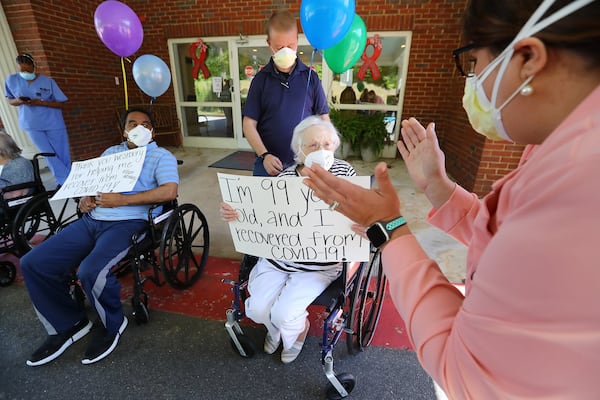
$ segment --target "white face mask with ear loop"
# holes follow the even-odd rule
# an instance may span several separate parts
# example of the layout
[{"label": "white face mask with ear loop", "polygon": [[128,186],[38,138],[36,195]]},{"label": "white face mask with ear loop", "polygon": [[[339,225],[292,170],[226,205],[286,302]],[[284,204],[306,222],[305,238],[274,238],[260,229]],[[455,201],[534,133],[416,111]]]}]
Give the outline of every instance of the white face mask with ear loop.
[{"label": "white face mask with ear loop", "polygon": [[138,125],[131,130],[126,132],[127,134],[127,140],[134,144],[138,147],[142,147],[147,145],[152,139],[152,131],[148,129],[142,125]]},{"label": "white face mask with ear loop", "polygon": [[[477,76],[467,77],[465,84],[465,93],[463,99],[463,105],[473,128],[479,133],[491,139],[503,139],[513,142],[502,124],[501,111],[533,78],[533,76],[528,77],[502,105],[496,108],[497,97],[502,79],[514,52],[514,44],[524,38],[531,36],[557,21],[585,6],[595,0],[576,0],[562,8],[543,20],[538,21],[556,0],[544,0],[508,46]],[[483,88],[482,83],[499,64],[500,66],[493,85],[491,101],[487,97]]]},{"label": "white face mask with ear loop", "polygon": [[334,152],[329,150],[321,149],[312,152],[305,156],[304,165],[310,167],[315,163],[319,165],[326,170],[329,170],[332,166],[334,162]]}]

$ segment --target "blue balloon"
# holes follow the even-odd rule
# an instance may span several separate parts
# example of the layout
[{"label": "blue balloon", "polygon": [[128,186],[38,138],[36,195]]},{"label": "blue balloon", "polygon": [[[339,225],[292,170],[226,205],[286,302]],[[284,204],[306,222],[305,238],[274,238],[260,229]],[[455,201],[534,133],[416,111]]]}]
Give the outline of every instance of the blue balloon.
[{"label": "blue balloon", "polygon": [[171,81],[171,76],[169,68],[166,63],[157,56],[147,54],[141,56],[135,60],[132,70],[133,76],[136,83],[141,90],[148,95],[155,98],[166,92],[170,85]]},{"label": "blue balloon", "polygon": [[333,46],[343,39],[350,28],[354,19],[355,11],[355,0],[302,0],[300,10],[300,19],[303,30],[308,40],[313,47],[319,50],[323,50]]}]

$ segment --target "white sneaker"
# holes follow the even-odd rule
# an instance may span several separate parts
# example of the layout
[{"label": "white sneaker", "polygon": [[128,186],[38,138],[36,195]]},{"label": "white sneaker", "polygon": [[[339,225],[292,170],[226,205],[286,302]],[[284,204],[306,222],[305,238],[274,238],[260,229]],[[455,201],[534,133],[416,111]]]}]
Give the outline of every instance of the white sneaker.
[{"label": "white sneaker", "polygon": [[299,335],[297,340],[290,349],[283,349],[281,355],[281,361],[286,364],[294,361],[299,355],[302,349],[308,333],[310,326],[309,321],[307,317],[304,331]]}]

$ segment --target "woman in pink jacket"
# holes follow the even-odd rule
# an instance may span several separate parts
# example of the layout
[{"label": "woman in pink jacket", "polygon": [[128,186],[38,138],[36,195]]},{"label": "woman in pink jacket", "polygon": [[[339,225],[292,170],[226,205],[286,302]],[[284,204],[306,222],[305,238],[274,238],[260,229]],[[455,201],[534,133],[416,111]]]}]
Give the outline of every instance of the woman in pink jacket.
[{"label": "woman in pink jacket", "polygon": [[467,76],[463,104],[473,128],[491,139],[499,138],[529,145],[518,168],[494,184],[492,192],[481,200],[451,181],[444,170],[444,157],[438,145],[433,123],[426,128],[413,118],[402,122],[403,141],[397,145],[416,185],[423,190],[433,206],[429,221],[469,246],[465,297],[448,282],[434,261],[429,259],[405,223],[400,202],[383,162],[375,168],[378,190],[365,190],[330,175],[318,167],[310,167],[306,183],[322,199],[361,225],[369,226],[368,235],[373,243],[383,248],[383,263],[395,304],[403,318],[421,363],[452,399],[597,399],[600,392],[600,233],[600,0],[509,0],[501,1],[471,0],[464,17],[464,36],[469,46],[455,51],[460,69]]}]

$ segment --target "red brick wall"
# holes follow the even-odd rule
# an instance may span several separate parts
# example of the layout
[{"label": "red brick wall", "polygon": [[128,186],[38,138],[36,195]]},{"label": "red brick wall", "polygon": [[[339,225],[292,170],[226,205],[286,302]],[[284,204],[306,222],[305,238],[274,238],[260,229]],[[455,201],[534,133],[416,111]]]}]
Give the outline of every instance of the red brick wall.
[{"label": "red brick wall", "polygon": [[[456,74],[450,51],[460,44],[459,29],[460,16],[467,0],[356,0],[356,11],[365,21],[369,31],[406,30],[413,33],[402,118],[415,116],[425,123],[435,121],[442,148],[446,154],[448,172],[464,187],[482,194],[489,190],[491,179],[513,168],[520,148],[487,142],[470,128],[461,105],[464,81]],[[38,61],[40,70],[54,78],[70,99],[64,113],[70,136],[74,160],[97,156],[102,149],[118,140],[114,125],[114,108],[124,106],[120,59],[105,47],[95,33],[93,15],[99,1],[45,1],[1,0],[19,51],[31,51]],[[144,54],[153,54],[168,61],[167,38],[264,34],[264,21],[274,9],[286,8],[298,16],[301,1],[279,0],[248,2],[236,0],[169,0],[163,1],[131,0],[125,2],[143,18],[144,42],[134,57]],[[149,98],[138,89],[130,75],[131,65],[127,65],[129,103],[149,103]],[[162,103],[174,102],[172,86],[158,101]],[[119,77],[121,85],[115,86],[114,76]]]}]

